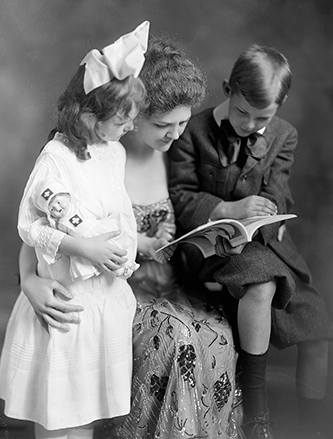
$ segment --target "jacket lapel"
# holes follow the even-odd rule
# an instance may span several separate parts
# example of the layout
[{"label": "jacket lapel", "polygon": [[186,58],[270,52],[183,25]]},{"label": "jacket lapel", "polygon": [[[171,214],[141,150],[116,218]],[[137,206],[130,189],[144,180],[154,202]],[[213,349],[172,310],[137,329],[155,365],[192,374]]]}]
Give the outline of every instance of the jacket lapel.
[{"label": "jacket lapel", "polygon": [[263,134],[266,140],[267,144],[267,152],[266,156],[261,159],[258,159],[249,155],[247,158],[246,162],[239,176],[239,179],[242,179],[262,160],[264,160],[268,153],[275,137],[272,131],[270,124],[266,127],[264,134]]}]

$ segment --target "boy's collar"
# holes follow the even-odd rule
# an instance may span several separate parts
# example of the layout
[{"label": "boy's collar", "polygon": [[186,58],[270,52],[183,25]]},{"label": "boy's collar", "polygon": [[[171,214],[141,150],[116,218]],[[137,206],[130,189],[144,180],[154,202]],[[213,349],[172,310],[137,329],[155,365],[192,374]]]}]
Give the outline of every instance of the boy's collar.
[{"label": "boy's collar", "polygon": [[[223,102],[215,107],[213,110],[213,116],[218,126],[220,126],[221,120],[226,119],[228,119],[229,109],[229,99],[228,99]],[[256,132],[260,133],[258,134],[262,134],[266,131],[266,127],[264,127]]]},{"label": "boy's collar", "polygon": [[228,99],[217,106],[213,109],[213,114],[215,121],[216,122],[219,127],[220,125],[221,120],[226,119],[228,119],[229,105],[229,99]]}]

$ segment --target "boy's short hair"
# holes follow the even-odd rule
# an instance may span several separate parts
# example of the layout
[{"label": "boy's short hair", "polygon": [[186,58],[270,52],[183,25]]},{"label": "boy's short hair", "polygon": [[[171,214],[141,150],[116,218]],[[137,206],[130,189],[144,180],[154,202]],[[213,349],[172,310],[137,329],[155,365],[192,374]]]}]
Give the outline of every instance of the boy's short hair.
[{"label": "boy's short hair", "polygon": [[254,44],[244,51],[235,62],[229,79],[229,83],[231,90],[231,94],[240,93],[251,106],[261,109],[268,107],[271,103],[282,104],[291,86],[292,76],[289,63],[286,57],[277,50],[271,47],[261,46]]}]

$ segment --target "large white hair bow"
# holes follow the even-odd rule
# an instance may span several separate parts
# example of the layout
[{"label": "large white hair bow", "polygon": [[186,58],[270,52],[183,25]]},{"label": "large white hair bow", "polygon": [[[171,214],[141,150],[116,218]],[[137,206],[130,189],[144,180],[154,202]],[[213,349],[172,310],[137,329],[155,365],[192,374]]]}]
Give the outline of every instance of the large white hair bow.
[{"label": "large white hair bow", "polygon": [[149,25],[151,24],[147,21],[146,20],[133,31],[121,37],[112,44],[102,49],[102,55],[99,50],[94,49],[87,54],[80,64],[81,65],[85,64],[84,84],[84,89],[86,94],[100,86],[109,82],[113,77],[122,80],[131,75],[138,77],[144,63],[144,54],[147,49]]}]

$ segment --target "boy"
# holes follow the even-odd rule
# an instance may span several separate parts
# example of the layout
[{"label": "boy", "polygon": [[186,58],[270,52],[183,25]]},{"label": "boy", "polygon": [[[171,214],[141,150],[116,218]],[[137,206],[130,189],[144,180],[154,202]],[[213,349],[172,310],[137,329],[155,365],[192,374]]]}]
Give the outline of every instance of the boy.
[{"label": "boy", "polygon": [[[240,55],[233,67],[229,80],[223,82],[223,91],[228,99],[213,109],[205,110],[191,119],[183,135],[173,146],[171,152],[170,190],[181,234],[210,220],[288,213],[293,203],[288,181],[297,143],[297,130],[288,123],[274,115],[287,98],[292,76],[287,59],[276,49],[253,45]],[[318,417],[322,411],[320,405],[326,387],[328,352],[328,340],[331,336],[324,301],[312,284],[308,267],[297,251],[287,230],[282,240],[278,240],[278,223],[261,228],[253,242],[232,251],[224,241],[217,242],[217,255],[204,259],[194,246],[184,246],[190,268],[204,281],[216,281],[228,291],[237,305],[237,325],[239,341],[239,358],[243,373],[242,383],[245,419],[243,429],[248,439],[273,438],[269,413],[265,381],[267,354],[270,341],[280,348],[297,344],[299,349],[297,379],[300,413],[306,421],[315,414],[312,408],[316,405]],[[316,433],[323,423],[315,420],[304,427],[307,432],[311,425]]]}]

